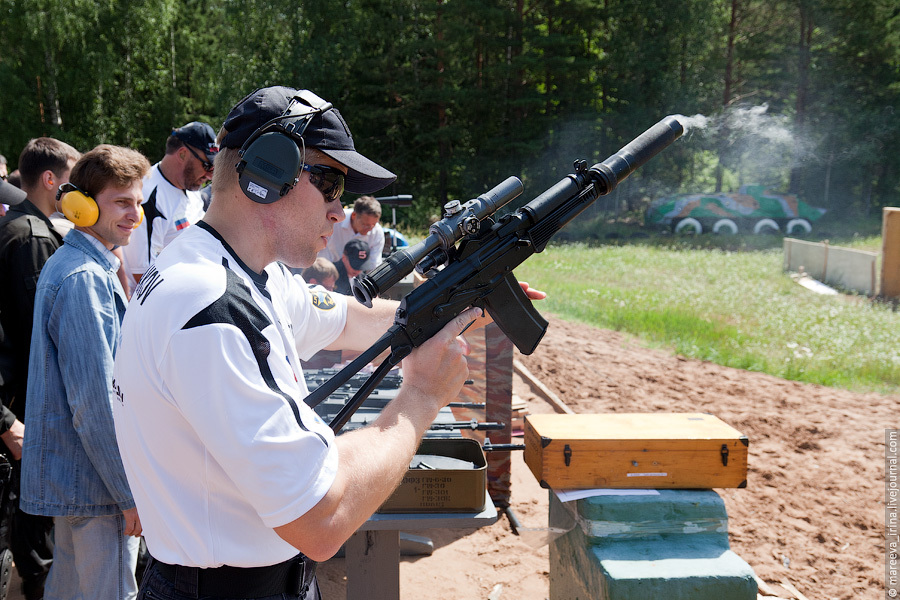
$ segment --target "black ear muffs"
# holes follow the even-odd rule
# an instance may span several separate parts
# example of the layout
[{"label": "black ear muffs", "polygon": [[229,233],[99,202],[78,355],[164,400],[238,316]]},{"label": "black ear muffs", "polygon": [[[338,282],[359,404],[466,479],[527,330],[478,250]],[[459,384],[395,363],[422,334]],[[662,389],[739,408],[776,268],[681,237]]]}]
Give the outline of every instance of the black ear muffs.
[{"label": "black ear muffs", "polygon": [[258,137],[243,153],[242,160],[237,166],[240,186],[247,197],[256,202],[266,204],[274,202],[287,193],[297,183],[302,165],[302,157],[299,145],[293,140],[280,132],[269,132]]},{"label": "black ear muffs", "polygon": [[73,184],[69,183],[65,183],[60,185],[56,196],[56,200],[59,204],[61,212],[73,223],[77,226],[86,227],[94,226],[99,218],[99,208],[95,200],[89,195],[81,190]]},{"label": "black ear muffs", "polygon": [[307,90],[300,90],[291,100],[282,114],[259,127],[246,141],[240,151],[241,160],[236,166],[240,186],[245,195],[255,202],[263,204],[273,203],[290,191],[299,179],[304,160],[305,148],[302,136],[314,117],[331,109],[333,105]]}]

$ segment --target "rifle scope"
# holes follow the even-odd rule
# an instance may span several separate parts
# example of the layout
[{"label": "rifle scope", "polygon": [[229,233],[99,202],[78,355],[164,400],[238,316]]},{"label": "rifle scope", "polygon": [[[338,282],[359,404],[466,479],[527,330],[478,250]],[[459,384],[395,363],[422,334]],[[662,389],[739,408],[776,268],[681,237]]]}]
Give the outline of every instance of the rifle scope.
[{"label": "rifle scope", "polygon": [[479,230],[481,220],[491,215],[523,192],[524,186],[517,177],[511,176],[484,194],[463,204],[455,200],[444,205],[444,217],[430,227],[428,237],[419,243],[391,254],[387,259],[368,273],[360,274],[352,280],[351,285],[354,297],[361,303],[368,307],[372,307],[372,299],[388,289],[409,274],[424,259],[428,258],[427,264],[421,268],[423,272],[444,261],[435,256],[434,252],[446,254],[455,243],[464,236],[474,234]]}]

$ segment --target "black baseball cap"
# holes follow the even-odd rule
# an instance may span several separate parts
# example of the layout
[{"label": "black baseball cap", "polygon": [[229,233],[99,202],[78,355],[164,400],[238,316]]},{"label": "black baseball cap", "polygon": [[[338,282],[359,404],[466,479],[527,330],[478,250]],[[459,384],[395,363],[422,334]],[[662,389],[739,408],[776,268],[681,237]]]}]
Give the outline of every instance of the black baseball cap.
[{"label": "black baseball cap", "polygon": [[358,238],[354,238],[347,242],[344,247],[343,254],[347,256],[348,261],[353,268],[359,270],[369,257],[370,247],[368,243],[363,240]]},{"label": "black baseball cap", "polygon": [[[337,109],[331,108],[313,117],[302,136],[306,147],[314,148],[347,167],[348,171],[345,182],[345,190],[357,194],[369,194],[384,188],[396,179],[396,175],[356,151],[350,130]],[[261,126],[282,115],[292,100],[298,93],[298,89],[281,86],[274,86],[259,89],[248,95],[232,108],[223,125],[224,134],[219,141],[223,148],[240,148]]]},{"label": "black baseball cap", "polygon": [[195,121],[173,130],[171,134],[184,143],[203,151],[209,162],[213,161],[219,149],[216,140],[216,136],[212,127],[206,123]]},{"label": "black baseball cap", "polygon": [[27,196],[26,192],[5,180],[0,179],[0,203],[11,206],[19,204],[25,200]]}]

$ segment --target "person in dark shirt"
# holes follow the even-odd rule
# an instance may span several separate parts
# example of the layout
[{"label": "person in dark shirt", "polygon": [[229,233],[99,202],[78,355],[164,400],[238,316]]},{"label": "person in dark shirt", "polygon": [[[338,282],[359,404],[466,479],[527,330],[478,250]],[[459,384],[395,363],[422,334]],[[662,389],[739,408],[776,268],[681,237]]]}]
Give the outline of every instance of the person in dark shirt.
[{"label": "person in dark shirt", "polygon": [[[13,206],[0,221],[0,323],[3,333],[0,349],[0,399],[7,408],[24,420],[27,378],[36,286],[41,270],[48,259],[62,244],[62,234],[49,218],[55,211],[55,196],[60,185],[67,182],[72,167],[81,154],[68,144],[52,138],[43,137],[30,140],[19,157],[21,186],[27,197]],[[43,583],[52,561],[52,546],[48,538],[52,520],[25,514],[17,509],[17,502],[13,518],[11,547],[16,566],[23,583],[23,591],[27,600],[43,597]],[[14,464],[11,493],[18,497],[18,464]]]},{"label": "person in dark shirt", "polygon": [[355,238],[346,243],[340,262],[334,263],[338,273],[338,277],[334,287],[334,291],[346,295],[352,295],[351,280],[362,272],[362,269],[366,262],[369,256],[370,248],[368,243],[358,238]]}]

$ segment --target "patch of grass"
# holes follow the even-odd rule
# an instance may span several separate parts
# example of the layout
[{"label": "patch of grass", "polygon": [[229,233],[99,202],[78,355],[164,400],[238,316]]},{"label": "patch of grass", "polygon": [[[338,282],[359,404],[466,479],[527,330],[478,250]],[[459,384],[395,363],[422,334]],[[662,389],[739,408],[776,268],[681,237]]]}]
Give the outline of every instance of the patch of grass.
[{"label": "patch of grass", "polygon": [[686,249],[680,245],[646,244],[625,246],[551,245],[542,253],[532,257],[516,270],[517,277],[550,294],[538,307],[566,319],[627,332],[655,346],[667,348],[682,355],[739,368],[769,373],[783,378],[862,391],[869,390],[892,393],[900,391],[900,315],[887,306],[860,298],[816,295],[793,283],[782,271],[781,248],[744,252],[710,249]]}]

